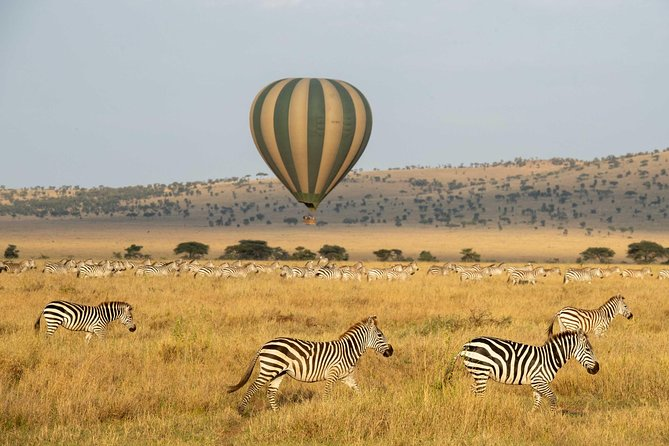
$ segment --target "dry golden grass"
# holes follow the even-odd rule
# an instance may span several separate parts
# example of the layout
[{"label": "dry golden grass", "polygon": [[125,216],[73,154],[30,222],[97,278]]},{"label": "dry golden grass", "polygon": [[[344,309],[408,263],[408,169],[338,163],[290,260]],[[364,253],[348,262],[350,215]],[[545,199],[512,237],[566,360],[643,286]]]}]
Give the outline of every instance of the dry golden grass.
[{"label": "dry golden grass", "polygon": [[[616,277],[588,285],[562,285],[560,278],[549,278],[534,286],[509,287],[499,277],[480,284],[460,284],[456,277],[427,278],[424,263],[417,275],[402,283],[337,283],[314,280],[282,281],[276,276],[235,281],[195,280],[190,277],[140,278],[128,275],[99,280],[47,276],[34,271],[18,276],[0,274],[0,442],[7,444],[348,444],[410,445],[417,444],[663,444],[669,436],[666,414],[669,409],[669,334],[666,292],[669,282],[651,279],[631,282]],[[442,379],[461,345],[476,335],[491,335],[536,344],[543,343],[548,319],[566,304],[593,309],[618,292],[624,294],[635,317],[631,322],[618,317],[604,337],[592,339],[602,370],[593,377],[574,361],[562,368],[552,386],[562,413],[552,416],[546,408],[531,414],[532,389],[491,383],[486,399],[475,399],[470,389],[472,381],[459,361],[448,381]],[[390,359],[368,351],[358,365],[359,395],[339,383],[329,399],[323,399],[324,383],[306,384],[285,379],[279,393],[280,412],[270,411],[264,392],[256,393],[244,418],[235,410],[246,388],[228,395],[225,387],[238,381],[259,345],[276,336],[284,335],[314,340],[332,340],[356,321],[373,313],[396,351]],[[33,333],[33,324],[43,305],[56,298],[94,305],[105,300],[125,300],[133,304],[137,331],[131,334],[117,322],[106,340],[84,343],[84,334],[59,329],[50,341]]]}]

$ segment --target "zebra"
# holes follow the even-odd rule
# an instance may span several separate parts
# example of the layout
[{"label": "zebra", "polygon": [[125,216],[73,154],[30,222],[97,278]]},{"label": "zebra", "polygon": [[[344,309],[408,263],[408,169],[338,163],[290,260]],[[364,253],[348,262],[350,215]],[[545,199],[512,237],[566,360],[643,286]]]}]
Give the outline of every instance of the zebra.
[{"label": "zebra", "polygon": [[529,271],[518,269],[511,270],[508,275],[507,282],[513,284],[511,285],[526,284],[524,283],[535,285],[537,276],[546,276],[545,271],[543,267],[538,267],[531,271]]},{"label": "zebra", "polygon": [[669,269],[661,269],[658,273],[658,279],[661,280],[665,279],[669,279]]},{"label": "zebra", "polygon": [[170,273],[179,271],[179,266],[174,262],[170,262],[166,264],[145,265],[137,266],[135,273],[136,276],[168,276]]},{"label": "zebra", "polygon": [[103,302],[96,306],[90,306],[64,301],[52,301],[41,311],[34,325],[35,333],[39,332],[41,318],[43,314],[47,327],[46,334],[51,337],[60,325],[67,329],[74,331],[87,331],[86,342],[90,341],[94,334],[99,338],[103,338],[109,323],[117,319],[127,327],[130,332],[134,332],[136,328],[132,314],[132,306],[125,302]]},{"label": "zebra", "polygon": [[570,282],[584,282],[591,283],[594,277],[603,278],[602,270],[599,268],[583,268],[579,269],[573,268],[569,268],[565,273],[563,277],[563,284],[566,284]]},{"label": "zebra", "polygon": [[621,272],[621,276],[624,278],[628,278],[643,279],[645,275],[654,276],[650,267],[645,267],[641,269],[623,269]]},{"label": "zebra", "polygon": [[101,265],[93,265],[85,264],[79,265],[77,275],[80,278],[97,277],[97,278],[110,276],[114,271],[114,269],[108,260]]},{"label": "zebra", "polygon": [[602,274],[603,278],[609,277],[616,274],[621,274],[621,269],[617,266],[613,267],[611,267],[602,269]]},{"label": "zebra", "polygon": [[220,268],[222,278],[245,278],[250,273],[256,273],[257,271],[256,265],[252,261],[244,266],[234,266],[224,267]]},{"label": "zebra", "polygon": [[0,261],[0,273],[2,273],[4,271],[8,271],[9,268],[4,262]]},{"label": "zebra", "polygon": [[267,395],[272,410],[278,410],[276,394],[283,378],[287,375],[294,379],[304,382],[326,381],[325,392],[327,398],[335,382],[341,380],[355,391],[360,391],[354,377],[356,364],[368,347],[387,357],[393,356],[393,348],[379,328],[376,316],[370,316],[353,325],[336,340],[325,342],[315,342],[283,337],[271,340],[263,345],[256,353],[238,384],[228,387],[228,393],[235,392],[245,385],[250,378],[257,360],[260,364],[259,374],[253,383],[247,390],[238,408],[240,414],[244,411],[254,393],[268,382]]},{"label": "zebra", "polygon": [[329,280],[338,280],[342,279],[342,272],[341,268],[335,267],[325,266],[327,267],[321,267],[316,270],[315,275],[318,278]]},{"label": "zebra", "polygon": [[29,266],[28,266],[22,262],[20,263],[7,262],[0,266],[0,272],[2,269],[4,265],[4,269],[7,273],[16,274],[20,274],[29,269]]},{"label": "zebra", "polygon": [[46,263],[43,269],[43,273],[48,274],[65,274],[77,272],[77,267],[73,263],[69,263],[64,264],[58,263]]},{"label": "zebra", "polygon": [[259,273],[264,273],[268,274],[280,269],[280,264],[276,261],[269,265],[256,265],[257,271]]},{"label": "zebra", "polygon": [[483,274],[479,271],[470,270],[468,269],[469,270],[464,270],[459,273],[460,282],[471,281],[473,281],[477,282],[483,280]]},{"label": "zebra", "polygon": [[549,277],[550,276],[555,275],[559,276],[562,275],[561,269],[558,267],[552,267],[554,268],[545,269],[545,277]]},{"label": "zebra", "polygon": [[490,277],[495,276],[501,275],[506,271],[506,267],[503,266],[503,263],[499,263],[501,264],[495,265],[493,264],[488,266],[481,269],[481,273]]},{"label": "zebra", "polygon": [[599,364],[596,359],[591,345],[584,331],[567,331],[550,337],[543,346],[534,346],[491,337],[480,337],[473,339],[464,345],[459,355],[464,357],[464,364],[474,380],[474,391],[477,396],[485,396],[487,382],[489,378],[505,384],[530,385],[534,391],[533,411],[540,407],[542,396],[549,400],[551,412],[556,410],[557,399],[549,387],[557,372],[572,356],[591,374],[596,374],[599,370]]},{"label": "zebra", "polygon": [[431,265],[427,270],[426,274],[430,276],[430,275],[435,276],[445,276],[449,274],[450,270],[450,269],[445,266],[435,265]]},{"label": "zebra", "polygon": [[559,331],[571,330],[573,331],[579,329],[586,333],[594,332],[596,336],[601,336],[608,328],[612,320],[619,314],[624,316],[628,319],[632,319],[633,315],[626,304],[623,295],[615,295],[597,309],[593,310],[585,310],[572,307],[565,307],[555,314],[551,320],[547,330],[549,337],[553,335],[553,327],[556,320],[558,321]]},{"label": "zebra", "polygon": [[221,277],[222,273],[222,267],[210,266],[203,266],[197,268],[193,275],[194,278],[203,277]]}]

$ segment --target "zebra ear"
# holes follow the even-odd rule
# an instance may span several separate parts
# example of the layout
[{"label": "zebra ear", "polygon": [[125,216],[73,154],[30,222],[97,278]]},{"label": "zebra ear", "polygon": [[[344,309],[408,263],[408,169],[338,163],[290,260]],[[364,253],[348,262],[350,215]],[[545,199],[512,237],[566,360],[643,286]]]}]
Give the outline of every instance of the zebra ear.
[{"label": "zebra ear", "polygon": [[376,325],[377,321],[377,316],[375,315],[369,316],[367,323],[370,325]]}]

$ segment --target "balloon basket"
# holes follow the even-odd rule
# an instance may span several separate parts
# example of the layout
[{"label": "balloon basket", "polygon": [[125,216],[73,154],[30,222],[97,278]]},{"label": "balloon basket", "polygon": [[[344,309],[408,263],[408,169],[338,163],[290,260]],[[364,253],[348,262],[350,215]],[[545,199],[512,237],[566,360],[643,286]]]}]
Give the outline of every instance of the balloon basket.
[{"label": "balloon basket", "polygon": [[307,225],[315,225],[316,223],[316,217],[312,215],[304,215],[303,218],[303,223]]}]

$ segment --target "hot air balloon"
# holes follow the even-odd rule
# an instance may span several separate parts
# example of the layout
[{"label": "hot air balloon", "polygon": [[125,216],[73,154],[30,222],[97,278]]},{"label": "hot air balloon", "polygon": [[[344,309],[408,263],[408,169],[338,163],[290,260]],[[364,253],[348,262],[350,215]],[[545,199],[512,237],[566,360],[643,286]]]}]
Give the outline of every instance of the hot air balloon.
[{"label": "hot air balloon", "polygon": [[[254,142],[263,159],[278,178],[297,200],[307,206],[311,211],[315,211],[320,203],[346,175],[362,155],[371,134],[372,120],[371,109],[365,97],[352,85],[340,80],[309,78],[288,78],[271,83],[258,93],[252,104],[250,112],[250,127]],[[313,224],[315,220],[310,216],[305,218],[305,222]]]}]

